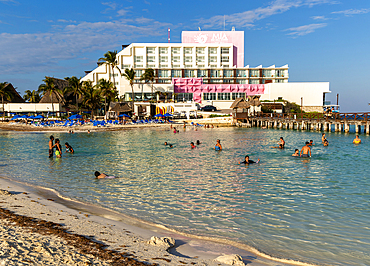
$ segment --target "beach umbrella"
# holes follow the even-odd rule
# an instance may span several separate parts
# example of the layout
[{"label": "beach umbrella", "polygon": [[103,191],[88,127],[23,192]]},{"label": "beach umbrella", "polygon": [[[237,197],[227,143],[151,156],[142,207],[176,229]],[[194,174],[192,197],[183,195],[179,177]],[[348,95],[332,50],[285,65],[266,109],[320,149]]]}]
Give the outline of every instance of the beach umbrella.
[{"label": "beach umbrella", "polygon": [[20,117],[18,118],[28,118],[28,116],[26,115],[24,115]]},{"label": "beach umbrella", "polygon": [[73,115],[68,118],[69,120],[80,119],[82,118],[82,116],[77,114],[75,115]]},{"label": "beach umbrella", "polygon": [[154,115],[154,117],[163,117],[165,116],[161,114],[158,114]]},{"label": "beach umbrella", "polygon": [[172,115],[168,113],[167,113],[162,116],[166,117],[172,117]]},{"label": "beach umbrella", "polygon": [[18,115],[16,115],[10,120],[15,120],[20,118],[22,116]]},{"label": "beach umbrella", "polygon": [[45,117],[41,115],[38,115],[33,118],[35,119],[43,119]]},{"label": "beach umbrella", "polygon": [[30,117],[27,118],[29,119],[35,119],[35,117],[34,116],[30,116]]},{"label": "beach umbrella", "polygon": [[129,118],[131,117],[127,114],[123,114],[124,117]]}]

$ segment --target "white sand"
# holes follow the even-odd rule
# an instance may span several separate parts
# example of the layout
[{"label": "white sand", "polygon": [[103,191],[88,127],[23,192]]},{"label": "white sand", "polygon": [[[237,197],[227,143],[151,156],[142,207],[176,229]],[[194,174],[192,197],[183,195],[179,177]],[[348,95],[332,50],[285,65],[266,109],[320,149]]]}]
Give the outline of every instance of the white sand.
[{"label": "white sand", "polygon": [[[249,252],[238,249],[234,247],[187,237],[133,220],[124,220],[120,215],[101,208],[63,200],[59,198],[53,193],[6,179],[0,178],[0,188],[11,192],[13,195],[0,195],[0,207],[25,216],[37,218],[61,224],[70,232],[90,237],[90,239],[106,244],[109,249],[132,254],[138,261],[154,263],[161,265],[221,265],[220,263],[213,261],[216,257],[225,254],[233,254],[238,253],[243,257],[246,264],[254,266],[263,265],[277,265],[277,263],[257,256]],[[54,235],[44,235],[33,233],[31,229],[21,228],[3,220],[0,223],[1,230],[0,235],[0,265],[90,265],[110,265],[109,261],[102,261],[91,256],[82,254],[75,248],[68,246],[64,240]],[[147,242],[153,235],[161,237],[168,236],[176,239],[177,246],[168,252],[160,248],[148,245]]]}]

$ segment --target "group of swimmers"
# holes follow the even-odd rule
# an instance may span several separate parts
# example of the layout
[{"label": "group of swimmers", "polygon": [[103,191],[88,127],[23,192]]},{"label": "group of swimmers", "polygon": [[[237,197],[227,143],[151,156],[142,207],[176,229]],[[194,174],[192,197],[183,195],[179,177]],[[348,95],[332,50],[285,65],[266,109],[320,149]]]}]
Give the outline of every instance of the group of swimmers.
[{"label": "group of swimmers", "polygon": [[[54,136],[51,135],[50,137],[49,144],[49,158],[52,158],[54,153],[54,147],[55,149],[55,154],[57,158],[61,158],[62,156],[62,149],[60,144],[60,140],[58,139],[59,138],[55,139],[55,145],[54,142]],[[67,142],[65,144],[66,149],[66,153],[74,153],[74,150],[71,145]]]}]

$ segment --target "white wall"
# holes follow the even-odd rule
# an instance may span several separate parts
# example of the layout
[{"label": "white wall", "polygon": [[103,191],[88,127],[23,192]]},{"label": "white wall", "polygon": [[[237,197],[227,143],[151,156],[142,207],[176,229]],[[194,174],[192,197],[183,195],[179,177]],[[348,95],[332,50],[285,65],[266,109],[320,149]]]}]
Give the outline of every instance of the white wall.
[{"label": "white wall", "polygon": [[[6,112],[52,112],[52,104],[50,103],[6,103],[4,107]],[[62,109],[62,108],[61,104],[57,103],[54,103],[54,112],[64,111]]]},{"label": "white wall", "polygon": [[299,105],[301,104],[301,97],[303,97],[303,106],[323,106],[323,93],[330,93],[329,82],[290,82],[288,83],[271,83],[265,85],[265,93],[261,96],[260,100],[276,100],[280,97],[291,102],[293,102]]}]

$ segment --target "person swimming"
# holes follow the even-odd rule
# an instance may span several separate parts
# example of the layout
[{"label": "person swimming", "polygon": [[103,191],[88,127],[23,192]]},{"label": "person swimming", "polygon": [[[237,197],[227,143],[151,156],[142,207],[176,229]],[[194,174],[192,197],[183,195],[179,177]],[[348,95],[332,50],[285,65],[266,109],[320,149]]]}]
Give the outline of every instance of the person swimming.
[{"label": "person swimming", "polygon": [[221,140],[217,139],[217,142],[214,149],[217,151],[221,151],[222,149],[222,145],[221,147],[220,141]]},{"label": "person swimming", "polygon": [[197,148],[194,143],[195,142],[192,142],[190,143],[191,149],[196,149]]},{"label": "person swimming", "polygon": [[201,143],[198,139],[196,142],[196,145],[200,145]]},{"label": "person swimming", "polygon": [[278,146],[275,146],[271,148],[275,148],[284,149],[285,147],[285,142],[283,138],[284,137],[280,137],[280,139],[278,143]]},{"label": "person swimming", "polygon": [[168,142],[164,142],[164,145],[167,146],[168,144]]},{"label": "person swimming", "polygon": [[295,151],[292,155],[292,156],[297,157],[299,157],[300,156],[299,151],[298,149],[295,149]]},{"label": "person swimming", "polygon": [[72,145],[71,147],[67,141],[65,144],[66,149],[66,153],[74,153],[74,148],[73,150]]},{"label": "person swimming", "polygon": [[260,161],[260,159],[258,159],[256,163],[255,161],[249,159],[249,155],[246,155],[245,158],[246,159],[242,162],[239,161],[239,164],[248,164],[259,163]]},{"label": "person swimming", "polygon": [[355,138],[353,141],[354,144],[360,144],[361,142],[361,140],[357,134]]},{"label": "person swimming", "polygon": [[103,173],[101,173],[97,171],[96,170],[94,174],[96,179],[113,179],[117,177],[114,176],[109,176]]},{"label": "person swimming", "polygon": [[323,141],[323,146],[328,146],[329,144],[328,140],[326,138],[324,142]]}]

